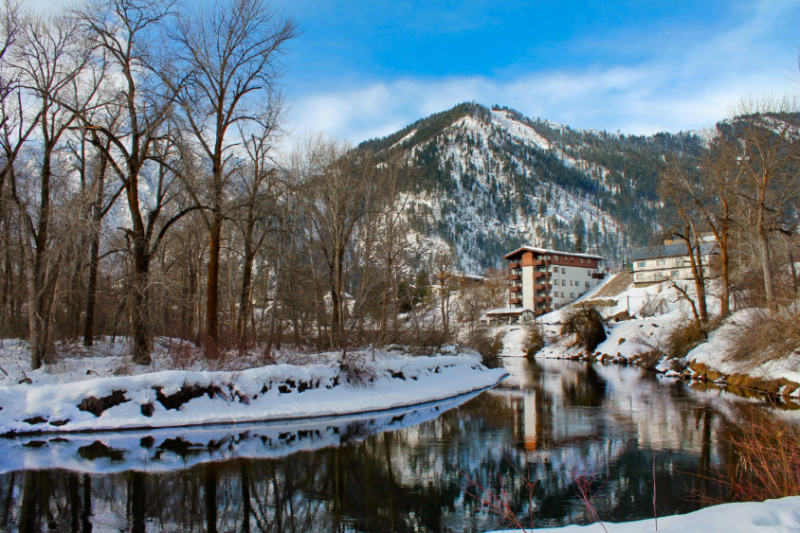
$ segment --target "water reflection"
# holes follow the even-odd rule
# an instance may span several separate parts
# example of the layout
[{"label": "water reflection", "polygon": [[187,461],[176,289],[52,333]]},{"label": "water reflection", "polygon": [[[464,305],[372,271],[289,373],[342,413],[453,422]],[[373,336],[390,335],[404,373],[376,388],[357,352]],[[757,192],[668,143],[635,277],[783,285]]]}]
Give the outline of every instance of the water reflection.
[{"label": "water reflection", "polygon": [[[508,496],[509,505],[520,516],[531,517],[537,527],[589,522],[586,510],[576,493],[578,479],[591,479],[595,506],[604,521],[651,518],[654,484],[659,515],[691,511],[699,504],[686,498],[693,492],[716,491],[707,474],[729,451],[720,435],[737,411],[736,404],[719,400],[718,394],[693,390],[679,382],[669,382],[642,375],[635,369],[560,361],[530,361],[506,360],[513,378],[479,396],[376,417],[200,429],[176,433],[163,430],[145,434],[71,435],[60,439],[17,439],[0,442],[0,527],[25,531],[56,530],[338,532],[485,531],[508,523],[480,505],[467,478]],[[518,473],[536,480],[532,495]]]}]

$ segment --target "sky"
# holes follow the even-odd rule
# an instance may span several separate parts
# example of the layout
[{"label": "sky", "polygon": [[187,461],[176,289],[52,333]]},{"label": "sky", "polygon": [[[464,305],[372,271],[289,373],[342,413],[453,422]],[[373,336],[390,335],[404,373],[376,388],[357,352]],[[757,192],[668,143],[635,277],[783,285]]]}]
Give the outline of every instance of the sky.
[{"label": "sky", "polygon": [[[313,132],[354,143],[389,134],[421,118],[467,101],[512,107],[531,117],[541,117],[576,128],[640,134],[705,128],[726,117],[742,97],[800,97],[798,57],[800,46],[800,2],[796,0],[626,0],[583,1],[397,0],[272,0],[272,8],[297,20],[302,34],[288,43],[282,85],[287,106],[286,129],[298,138]],[[46,11],[61,0],[27,0],[30,5]]]}]

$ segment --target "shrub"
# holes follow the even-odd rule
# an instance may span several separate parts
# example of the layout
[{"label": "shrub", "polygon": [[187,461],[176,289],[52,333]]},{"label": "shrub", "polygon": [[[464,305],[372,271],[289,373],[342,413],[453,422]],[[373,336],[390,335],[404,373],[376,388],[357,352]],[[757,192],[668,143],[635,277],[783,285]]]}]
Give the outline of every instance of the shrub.
[{"label": "shrub", "polygon": [[527,325],[528,332],[525,347],[526,345],[526,357],[531,358],[543,348],[545,344],[543,332],[541,328],[538,324],[532,322]]},{"label": "shrub", "polygon": [[346,382],[355,385],[370,385],[379,377],[374,367],[367,361],[360,357],[352,355],[344,358],[339,365],[340,375],[344,378]]},{"label": "shrub", "polygon": [[467,344],[467,346],[476,350],[482,357],[482,364],[488,368],[498,368],[503,366],[499,356],[503,346],[502,340],[499,334],[492,336],[488,327],[479,327],[474,330],[472,335]]},{"label": "shrub", "polygon": [[690,320],[674,329],[668,336],[666,340],[666,354],[668,358],[673,359],[683,358],[694,348],[707,340],[707,330],[701,324],[694,320]]},{"label": "shrub", "polygon": [[573,335],[575,336],[575,345],[584,348],[587,353],[593,352],[599,344],[606,340],[606,335],[603,317],[595,307],[574,307],[565,316],[561,329],[561,333],[562,337]]}]

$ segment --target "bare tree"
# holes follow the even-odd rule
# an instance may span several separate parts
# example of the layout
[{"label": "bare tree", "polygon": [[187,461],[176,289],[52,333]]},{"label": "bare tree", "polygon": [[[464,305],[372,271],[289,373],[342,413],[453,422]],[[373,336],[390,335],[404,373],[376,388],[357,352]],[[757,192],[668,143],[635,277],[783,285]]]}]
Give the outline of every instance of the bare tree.
[{"label": "bare tree", "polygon": [[777,308],[771,264],[770,237],[772,233],[789,231],[796,225],[791,219],[800,199],[800,185],[797,180],[798,160],[800,156],[800,130],[798,106],[796,102],[785,99],[780,101],[762,101],[742,100],[736,110],[737,116],[731,119],[722,133],[728,140],[723,146],[728,161],[739,166],[742,174],[737,191],[743,204],[753,213],[753,226],[761,262],[767,306],[774,312]]},{"label": "bare tree", "polygon": [[179,92],[181,105],[188,124],[211,165],[211,181],[207,197],[210,210],[207,220],[209,235],[209,253],[206,319],[207,353],[213,357],[218,354],[219,326],[219,267],[226,187],[235,168],[232,149],[235,144],[228,136],[230,126],[257,120],[260,108],[279,109],[280,96],[275,85],[282,72],[277,56],[282,53],[286,42],[298,35],[295,21],[280,17],[264,0],[235,0],[201,7],[191,15],[181,18],[175,38],[180,45],[181,58],[191,73],[190,82],[184,85]]},{"label": "bare tree", "polygon": [[[238,310],[236,322],[236,333],[240,341],[246,337],[247,321],[252,312],[253,278],[254,261],[265,244],[270,232],[277,231],[281,221],[281,216],[278,204],[281,198],[286,192],[286,186],[271,157],[271,143],[277,127],[278,109],[273,107],[259,122],[259,131],[247,134],[242,128],[239,133],[243,141],[243,148],[248,157],[245,165],[241,166],[234,176],[236,195],[240,200],[233,218],[241,234],[242,254],[241,281],[238,300]],[[279,271],[281,258],[279,253],[274,260]],[[280,272],[275,272],[275,279],[280,279]]]},{"label": "bare tree", "polygon": [[52,363],[51,357],[54,352],[51,342],[51,312],[61,261],[58,249],[52,247],[52,189],[54,153],[64,134],[92,99],[98,85],[96,80],[78,80],[90,59],[90,51],[74,20],[65,17],[51,18],[29,15],[20,34],[21,45],[17,51],[17,63],[21,73],[21,86],[36,100],[38,121],[38,140],[41,144],[41,162],[39,168],[38,201],[24,210],[23,218],[32,243],[33,253],[29,261],[29,304],[28,309],[32,368],[39,368],[43,362]]},{"label": "bare tree", "polygon": [[[680,219],[676,225],[669,229],[671,236],[679,238],[685,244],[690,263],[692,276],[695,283],[697,303],[690,301],[696,316],[696,320],[705,325],[709,319],[706,294],[706,270],[709,265],[703,265],[702,260],[705,250],[702,234],[701,220],[697,213],[697,206],[691,193],[694,177],[691,177],[680,161],[673,161],[666,172],[662,176],[660,186],[661,196],[669,200],[676,209]],[[681,290],[682,294],[688,299],[687,291]]]},{"label": "bare tree", "polygon": [[723,319],[730,313],[730,263],[731,237],[736,214],[739,209],[737,192],[742,174],[740,166],[725,156],[724,140],[719,137],[709,145],[709,151],[700,164],[701,175],[699,188],[690,187],[690,183],[685,183],[685,188],[716,240],[720,251],[719,271],[721,280],[720,312]]},{"label": "bare tree", "polygon": [[[95,145],[106,154],[109,163],[124,188],[131,226],[125,230],[131,253],[130,304],[134,363],[151,364],[151,335],[149,323],[149,275],[152,258],[169,228],[182,217],[199,207],[182,205],[169,209],[177,199],[175,174],[165,166],[167,158],[174,155],[176,148],[170,137],[169,122],[178,93],[182,89],[186,77],[175,72],[155,55],[155,51],[164,49],[157,42],[164,35],[160,30],[172,15],[173,1],[145,0],[110,0],[94,4],[78,13],[78,17],[96,47],[103,52],[108,62],[109,78],[115,89],[113,97],[102,103],[110,114],[119,116],[125,127],[115,131],[88,114],[82,117],[85,127],[97,132],[98,138],[108,140],[109,144],[99,142]],[[158,168],[149,168],[155,161]]]},{"label": "bare tree", "polygon": [[325,264],[328,289],[331,307],[330,347],[342,346],[345,342],[346,291],[350,264],[346,261],[359,225],[374,206],[375,192],[373,177],[375,165],[368,160],[369,154],[351,150],[333,143],[317,139],[307,143],[304,167],[305,179],[298,191],[309,223],[309,241],[320,253]]}]

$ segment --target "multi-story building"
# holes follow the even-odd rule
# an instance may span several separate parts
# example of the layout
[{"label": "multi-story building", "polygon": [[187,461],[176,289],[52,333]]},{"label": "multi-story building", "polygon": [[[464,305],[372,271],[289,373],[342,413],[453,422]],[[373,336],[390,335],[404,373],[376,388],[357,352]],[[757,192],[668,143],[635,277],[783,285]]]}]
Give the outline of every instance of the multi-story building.
[{"label": "multi-story building", "polygon": [[[693,273],[688,248],[685,242],[681,241],[666,240],[664,244],[639,249],[631,256],[635,284],[653,283],[669,280],[693,280]],[[706,279],[715,278],[717,274],[714,265],[714,256],[719,255],[719,247],[716,241],[711,236],[700,243],[700,260],[702,264],[703,274]],[[695,258],[698,255],[695,250]]]},{"label": "multi-story building", "polygon": [[532,310],[536,316],[555,310],[573,301],[601,283],[605,275],[599,268],[602,257],[594,255],[550,250],[534,247],[524,246],[503,257],[508,261],[510,289],[509,298],[509,310],[520,312],[525,309]]}]

